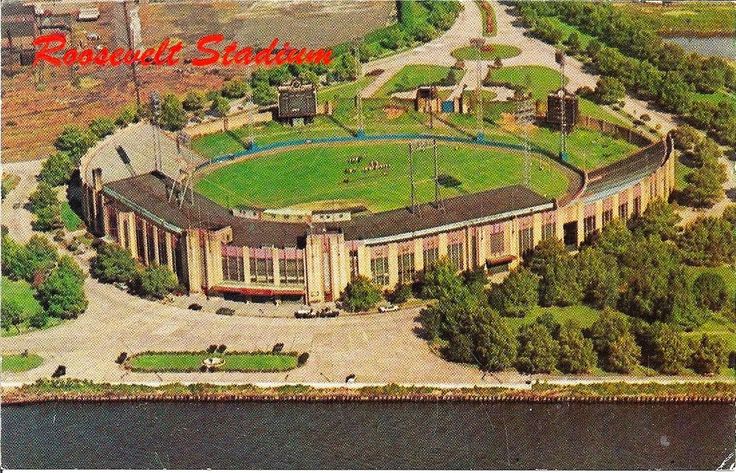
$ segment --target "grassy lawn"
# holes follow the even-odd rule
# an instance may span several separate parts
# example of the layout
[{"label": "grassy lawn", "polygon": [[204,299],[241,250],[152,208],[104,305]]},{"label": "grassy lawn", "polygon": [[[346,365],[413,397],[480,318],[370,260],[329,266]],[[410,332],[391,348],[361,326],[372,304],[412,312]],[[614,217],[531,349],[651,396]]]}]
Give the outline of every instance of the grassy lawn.
[{"label": "grassy lawn", "polygon": [[2,173],[2,185],[4,193],[8,193],[12,191],[16,187],[20,180],[20,178],[18,175],[7,173]]},{"label": "grassy lawn", "polygon": [[714,105],[718,105],[723,102],[729,102],[734,105],[736,105],[736,95],[723,90],[721,90],[711,94],[699,93],[694,93],[694,100],[706,102]]},{"label": "grassy lawn", "polygon": [[83,222],[76,212],[72,209],[67,201],[63,201],[61,205],[61,218],[63,222],[66,229],[70,231],[74,231],[81,228]]},{"label": "grassy lawn", "polygon": [[[375,97],[387,97],[396,92],[406,91],[411,90],[423,85],[429,85],[440,81],[446,77],[451,68],[449,67],[433,65],[406,65],[374,94]],[[463,70],[456,70],[456,78],[460,80],[463,74]]]},{"label": "grassy lawn", "polygon": [[374,81],[374,77],[362,77],[360,80],[349,82],[338,83],[338,84],[326,86],[317,91],[317,96],[318,102],[322,102],[339,98],[354,98],[359,90],[361,90]]},{"label": "grassy lawn", "polygon": [[127,363],[132,371],[155,372],[179,372],[198,371],[204,359],[212,357],[224,358],[225,364],[218,368],[221,371],[265,372],[287,371],[297,367],[297,356],[293,354],[247,353],[238,353],[212,354],[205,352],[182,353],[174,352],[163,352],[159,353],[144,353],[133,356]]},{"label": "grassy lawn", "polygon": [[491,60],[498,57],[502,59],[511,58],[517,56],[521,53],[520,49],[514,46],[503,44],[492,44],[491,47],[494,48],[490,51],[481,51],[472,46],[461,47],[452,52],[452,56],[457,59],[466,60]]},{"label": "grassy lawn", "polygon": [[510,327],[517,329],[521,326],[532,322],[542,315],[548,313],[552,314],[557,322],[562,323],[568,320],[576,320],[582,328],[590,327],[598,318],[600,311],[585,305],[575,305],[567,307],[536,307],[524,317],[505,317],[504,319]]},{"label": "grassy lawn", "polygon": [[[239,162],[218,169],[200,179],[196,186],[198,192],[227,207],[247,205],[275,208],[307,203],[341,200],[352,205],[364,205],[372,211],[383,211],[408,205],[409,191],[407,180],[407,142],[376,142],[332,145],[310,145]],[[450,197],[520,183],[523,178],[523,157],[521,153],[479,146],[439,143],[438,148],[440,173],[452,176],[460,183],[455,186],[442,188],[443,196]],[[555,162],[535,156],[531,172],[532,189],[549,198],[562,194],[567,186],[567,179]],[[418,201],[427,202],[433,200],[432,157],[428,151],[415,156]],[[373,160],[390,167],[382,170],[362,171]],[[353,157],[362,157],[359,163],[348,163]],[[345,172],[349,167],[356,170],[352,175]]]},{"label": "grassy lawn", "polygon": [[30,370],[41,365],[43,361],[43,358],[36,354],[29,354],[26,356],[19,354],[4,354],[0,356],[2,363],[2,372],[7,372],[16,373]]},{"label": "grassy lawn", "polygon": [[[27,311],[24,318],[26,321],[22,323],[17,327],[12,327],[8,330],[2,329],[1,336],[13,336],[38,329],[28,325],[27,319],[39,313],[43,310],[39,302],[35,297],[35,291],[30,284],[23,280],[13,281],[3,275],[1,282],[1,298],[16,299],[23,308]],[[61,323],[60,319],[52,317],[47,317],[46,324],[42,329],[53,327]]]},{"label": "grassy lawn", "polygon": [[677,2],[676,4],[665,7],[660,6],[635,3],[612,3],[616,7],[626,11],[647,23],[653,28],[662,34],[668,35],[681,34],[687,36],[687,33],[693,34],[722,33],[733,34],[734,24],[736,24],[736,9],[731,5],[723,3],[719,4],[704,2]]},{"label": "grassy lawn", "polygon": [[571,33],[576,32],[580,41],[581,47],[582,49],[586,48],[588,44],[593,38],[593,36],[591,36],[578,30],[577,28],[562,21],[557,17],[547,17],[552,24],[558,26],[563,32],[564,30],[563,42],[568,38]]},{"label": "grassy lawn", "polygon": [[[506,82],[525,86],[529,83],[534,98],[539,99],[545,99],[548,93],[559,88],[561,83],[561,76],[559,72],[553,69],[543,66],[531,65],[533,66],[510,66],[492,70],[490,78],[495,81]],[[567,77],[564,82],[567,83]]]}]

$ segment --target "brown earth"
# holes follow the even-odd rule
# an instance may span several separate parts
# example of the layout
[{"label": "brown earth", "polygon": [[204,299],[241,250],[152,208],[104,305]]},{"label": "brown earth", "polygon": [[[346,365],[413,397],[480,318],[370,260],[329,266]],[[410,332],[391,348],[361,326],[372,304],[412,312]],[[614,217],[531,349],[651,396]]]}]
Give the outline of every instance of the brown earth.
[{"label": "brown earth", "polygon": [[[391,13],[394,3],[381,1],[357,2],[341,0],[333,2],[298,2],[288,5],[278,2],[203,2],[188,4],[141,4],[140,13],[144,44],[158,44],[164,37],[180,38],[190,45],[203,35],[219,32],[246,45],[261,45],[280,35],[281,41],[287,40],[306,47],[336,44],[385,25]],[[83,67],[76,71],[66,67],[33,67],[17,68],[10,74],[4,73],[2,81],[2,153],[5,162],[41,159],[54,151],[53,142],[64,127],[73,124],[87,125],[94,118],[104,116],[115,117],[123,107],[137,102],[130,69],[123,67],[113,68]],[[184,66],[142,69],[139,75],[141,80],[140,97],[145,102],[150,92],[183,94],[192,89],[205,90],[220,88],[224,80],[242,72],[237,69],[198,69]],[[71,20],[74,43],[86,43],[86,32],[94,32],[100,36],[99,44],[126,47],[125,13],[121,4],[99,3],[101,18],[95,22],[81,23]],[[75,73],[78,79],[75,86],[72,80]]]}]

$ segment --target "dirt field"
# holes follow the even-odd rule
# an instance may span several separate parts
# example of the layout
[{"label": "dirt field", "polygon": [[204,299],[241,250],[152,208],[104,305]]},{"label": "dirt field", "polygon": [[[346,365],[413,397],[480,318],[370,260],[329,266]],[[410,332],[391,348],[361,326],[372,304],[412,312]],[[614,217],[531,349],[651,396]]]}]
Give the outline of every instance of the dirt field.
[{"label": "dirt field", "polygon": [[[144,45],[156,44],[166,37],[179,38],[189,45],[203,35],[218,32],[245,45],[263,45],[275,38],[306,46],[326,46],[345,41],[385,25],[393,11],[393,3],[377,0],[362,2],[340,0],[327,2],[299,1],[292,3],[254,1],[240,3],[228,2],[175,4],[167,3],[141,4],[139,13]],[[135,92],[130,71],[126,68],[104,69],[88,66],[75,71],[65,68],[25,68],[14,71],[13,76],[3,75],[2,100],[2,149],[4,162],[45,158],[53,149],[53,141],[65,125],[86,124],[96,117],[105,116],[115,117],[125,105],[135,103]],[[140,71],[141,97],[145,101],[151,91],[184,93],[192,89],[206,90],[220,87],[224,80],[238,73],[235,69],[208,70],[188,68],[152,68]],[[80,23],[71,20],[75,42],[86,42],[85,34],[92,31],[100,36],[99,44],[126,47],[127,33],[123,4],[99,3],[101,18],[95,22]]]}]

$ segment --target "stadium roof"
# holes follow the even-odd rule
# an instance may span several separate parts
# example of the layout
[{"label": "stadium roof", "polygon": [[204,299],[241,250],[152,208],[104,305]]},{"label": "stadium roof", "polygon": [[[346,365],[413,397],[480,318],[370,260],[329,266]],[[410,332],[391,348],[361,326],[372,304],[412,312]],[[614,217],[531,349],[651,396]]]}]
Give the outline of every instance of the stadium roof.
[{"label": "stadium roof", "polygon": [[291,223],[248,219],[235,216],[227,209],[195,192],[193,206],[188,195],[182,206],[168,200],[168,191],[172,180],[158,173],[147,173],[105,184],[103,192],[121,204],[171,231],[178,232],[188,228],[201,228],[209,230],[218,230],[231,225],[233,232],[232,245],[255,247],[266,246],[287,247],[299,245],[305,236],[310,232],[336,231],[343,232],[346,240],[363,240],[368,244],[379,244],[463,227],[467,225],[496,221],[530,213],[553,208],[555,202],[521,186],[512,186],[443,200],[444,210],[437,209],[428,203],[420,206],[415,214],[404,208],[356,217],[352,221],[321,224]]}]

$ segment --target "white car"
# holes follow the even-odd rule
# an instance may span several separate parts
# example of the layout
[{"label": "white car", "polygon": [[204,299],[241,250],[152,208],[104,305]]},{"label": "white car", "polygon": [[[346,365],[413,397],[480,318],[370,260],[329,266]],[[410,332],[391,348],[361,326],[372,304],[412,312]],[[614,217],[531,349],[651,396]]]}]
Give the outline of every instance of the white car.
[{"label": "white car", "polygon": [[397,305],[393,304],[389,305],[379,307],[379,312],[384,313],[396,311],[397,311],[401,308]]}]

